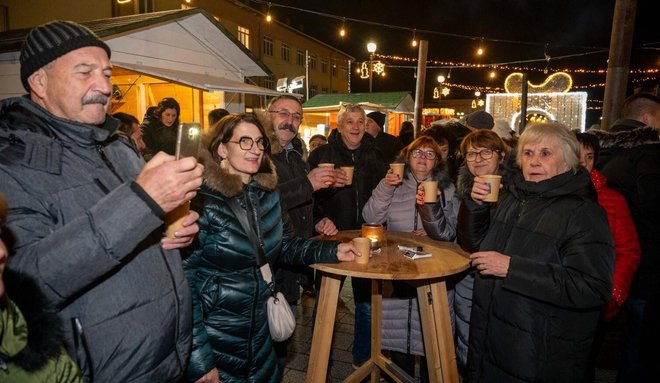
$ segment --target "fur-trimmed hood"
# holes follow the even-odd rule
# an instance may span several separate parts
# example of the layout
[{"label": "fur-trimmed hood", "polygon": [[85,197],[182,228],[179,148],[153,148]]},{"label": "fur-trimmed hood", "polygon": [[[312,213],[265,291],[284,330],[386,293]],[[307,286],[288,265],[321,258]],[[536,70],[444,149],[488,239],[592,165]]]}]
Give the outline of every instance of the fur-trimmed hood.
[{"label": "fur-trimmed hood", "polygon": [[[202,146],[199,156],[199,161],[205,166],[203,176],[205,185],[226,197],[234,197],[240,194],[243,190],[245,186],[238,175],[230,174],[224,162],[219,163],[214,160],[208,148],[213,139],[217,134],[219,128],[218,123],[205,134],[202,140]],[[267,171],[260,171],[251,178],[255,182],[260,186],[270,191],[275,190],[277,183],[277,178],[275,166],[272,162],[269,155],[265,154],[264,163]]]},{"label": "fur-trimmed hood", "polygon": [[659,131],[649,126],[636,127],[633,125],[629,125],[630,129],[626,130],[622,129],[613,132],[594,129],[587,130],[587,133],[595,135],[599,140],[601,149],[610,149],[615,148],[630,149],[649,144],[656,144],[660,143]]}]

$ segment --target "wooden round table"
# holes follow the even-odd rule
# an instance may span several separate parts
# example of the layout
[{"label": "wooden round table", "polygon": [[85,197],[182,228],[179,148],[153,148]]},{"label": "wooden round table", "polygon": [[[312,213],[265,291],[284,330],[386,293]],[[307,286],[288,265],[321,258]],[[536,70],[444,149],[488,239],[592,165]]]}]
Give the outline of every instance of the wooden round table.
[{"label": "wooden round table", "polygon": [[[380,253],[374,252],[368,264],[359,264],[355,262],[345,262],[333,264],[316,264],[311,266],[323,272],[307,374],[306,382],[325,382],[329,358],[341,280],[345,276],[351,276],[372,279],[371,334],[371,358],[345,380],[345,382],[360,382],[370,374],[372,382],[378,382],[381,369],[398,382],[415,382],[412,378],[382,354],[381,347],[382,280],[405,280],[415,286],[417,290],[426,358],[430,382],[458,382],[458,376],[445,281],[445,277],[461,272],[469,267],[469,256],[454,243],[438,241],[401,232],[386,232],[386,239],[382,241]],[[424,252],[431,253],[432,257],[414,260],[409,259],[398,249],[398,245],[416,248],[422,246]],[[333,237],[316,237],[316,239],[349,241],[354,238],[361,236],[361,230],[341,231]]]}]

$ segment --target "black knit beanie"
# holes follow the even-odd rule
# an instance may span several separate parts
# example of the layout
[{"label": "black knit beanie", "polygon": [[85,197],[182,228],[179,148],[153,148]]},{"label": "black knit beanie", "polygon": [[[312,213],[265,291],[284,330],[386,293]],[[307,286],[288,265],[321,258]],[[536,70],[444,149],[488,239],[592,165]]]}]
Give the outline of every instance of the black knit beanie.
[{"label": "black knit beanie", "polygon": [[83,47],[92,46],[96,46],[105,49],[109,59],[111,53],[110,48],[93,32],[86,27],[71,21],[53,21],[34,28],[30,31],[23,44],[20,55],[21,71],[21,80],[25,89],[29,92],[29,85],[27,80],[30,75],[39,69],[58,58],[72,51]]}]

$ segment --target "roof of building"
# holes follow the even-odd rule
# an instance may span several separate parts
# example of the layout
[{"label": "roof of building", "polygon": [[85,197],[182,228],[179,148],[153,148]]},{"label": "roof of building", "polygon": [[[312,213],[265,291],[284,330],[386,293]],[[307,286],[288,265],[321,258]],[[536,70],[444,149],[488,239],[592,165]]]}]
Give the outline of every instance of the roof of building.
[{"label": "roof of building", "polygon": [[411,112],[410,103],[414,102],[409,92],[402,91],[400,92],[383,92],[361,93],[343,93],[319,94],[311,98],[303,104],[303,108],[318,108],[337,107],[345,103],[353,103],[374,105],[378,105],[385,109],[393,111],[407,112]]},{"label": "roof of building", "polygon": [[[272,73],[269,68],[265,65],[248,49],[242,44],[223,26],[210,14],[206,11],[200,8],[190,8],[192,9],[181,10],[181,9],[139,14],[79,22],[93,31],[101,38],[105,40],[115,36],[149,28],[158,24],[165,23],[188,16],[200,14],[207,18],[212,23],[229,39],[233,41],[238,49],[248,56],[265,72],[270,76]],[[32,28],[19,29],[0,32],[0,53],[7,52],[20,51],[23,41]]]}]

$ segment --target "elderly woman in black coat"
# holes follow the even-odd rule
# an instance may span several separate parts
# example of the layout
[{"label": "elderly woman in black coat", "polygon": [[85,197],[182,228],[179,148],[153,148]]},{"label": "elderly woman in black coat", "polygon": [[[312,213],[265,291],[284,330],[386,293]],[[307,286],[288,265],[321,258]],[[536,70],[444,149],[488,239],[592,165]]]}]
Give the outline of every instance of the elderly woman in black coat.
[{"label": "elderly woman in black coat", "polygon": [[579,165],[579,144],[567,128],[559,123],[529,125],[520,139],[517,151],[517,161],[521,169],[514,171],[493,210],[483,200],[490,186],[477,175],[469,198],[464,199],[465,208],[469,209],[468,219],[458,224],[466,226],[458,232],[481,251],[471,254],[472,264],[478,272],[474,287],[467,372],[469,382],[582,382],[601,307],[610,298],[614,256],[612,237],[604,211],[597,205],[588,172]]}]

